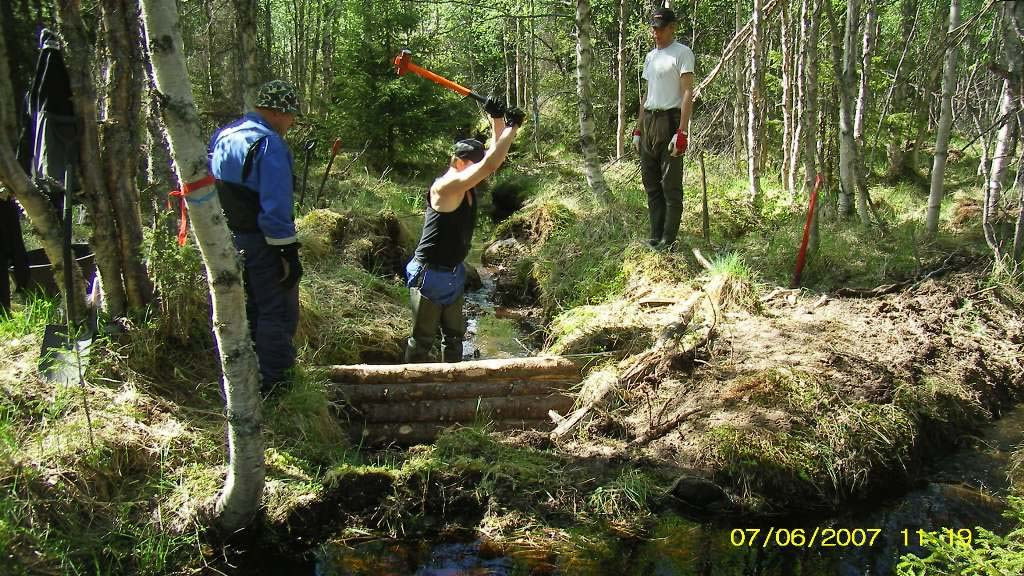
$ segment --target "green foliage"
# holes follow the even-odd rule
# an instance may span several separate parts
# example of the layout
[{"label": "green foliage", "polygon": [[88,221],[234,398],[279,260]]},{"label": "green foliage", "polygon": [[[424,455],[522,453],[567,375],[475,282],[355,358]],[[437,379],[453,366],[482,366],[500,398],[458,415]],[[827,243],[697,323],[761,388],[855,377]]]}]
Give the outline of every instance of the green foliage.
[{"label": "green foliage", "polygon": [[365,144],[368,162],[377,170],[397,163],[410,163],[413,158],[437,158],[444,145],[431,147],[436,140],[451,141],[458,135],[468,135],[475,116],[473,106],[450,92],[418,76],[398,77],[390,63],[400,49],[410,49],[416,62],[431,69],[432,61],[422,59],[430,39],[419,26],[423,14],[417,5],[395,0],[377,1],[362,0],[347,3],[341,25],[335,78],[330,91],[329,108],[346,113],[332,118],[327,124],[337,127],[344,141],[360,147]]},{"label": "green foliage", "polygon": [[897,567],[897,575],[902,576],[1013,576],[1024,573],[1024,499],[1017,497],[1009,497],[1010,506],[1005,515],[1016,523],[1017,527],[1003,537],[982,527],[973,529],[969,538],[961,531],[920,532],[921,542],[927,555],[923,557],[913,554],[903,555]]}]

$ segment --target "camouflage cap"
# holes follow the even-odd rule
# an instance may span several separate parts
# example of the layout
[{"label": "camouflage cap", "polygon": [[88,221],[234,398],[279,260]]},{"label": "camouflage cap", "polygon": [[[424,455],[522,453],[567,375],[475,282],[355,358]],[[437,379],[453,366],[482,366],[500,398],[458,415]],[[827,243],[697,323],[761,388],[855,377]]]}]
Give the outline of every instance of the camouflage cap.
[{"label": "camouflage cap", "polygon": [[485,152],[483,143],[476,139],[469,138],[457,141],[453,148],[453,155],[458,158],[479,162],[483,159]]},{"label": "camouflage cap", "polygon": [[271,109],[286,113],[290,113],[296,115],[300,114],[298,97],[295,89],[289,82],[278,79],[267,82],[260,87],[257,94],[254,107]]}]

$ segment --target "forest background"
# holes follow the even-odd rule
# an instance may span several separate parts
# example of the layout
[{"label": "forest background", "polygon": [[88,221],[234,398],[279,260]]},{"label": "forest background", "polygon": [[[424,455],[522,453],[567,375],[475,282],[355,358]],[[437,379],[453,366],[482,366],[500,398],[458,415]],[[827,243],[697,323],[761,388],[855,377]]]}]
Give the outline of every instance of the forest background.
[{"label": "forest background", "polygon": [[[248,108],[260,83],[282,77],[297,85],[304,113],[287,137],[301,171],[307,142],[314,142],[309,196],[297,209],[299,217],[325,206],[359,221],[353,236],[385,237],[418,210],[426,184],[443,169],[453,140],[485,133],[485,117],[477,105],[424,80],[397,76],[390,61],[407,48],[417,63],[485,94],[496,94],[529,112],[529,121],[495,186],[513,187],[558,234],[541,233],[523,272],[539,286],[538,302],[550,327],[575,308],[621,297],[638,262],[665,274],[634,246],[644,233],[644,200],[629,139],[644,88],[639,69],[651,43],[647,14],[657,6],[668,4],[680,15],[678,38],[696,52],[696,98],[686,161],[686,245],[709,243],[724,254],[739,254],[758,281],[788,286],[797,242],[816,175],[823,176],[805,282],[813,289],[863,288],[914,278],[932,263],[964,250],[982,259],[986,277],[1018,297],[1024,238],[1024,185],[1017,146],[1024,109],[1024,10],[1018,2],[921,0],[875,1],[782,0],[662,2],[441,1],[195,0],[171,2],[10,0],[0,6],[7,72],[0,80],[0,179],[25,207],[35,233],[30,242],[45,249],[60,275],[60,228],[40,192],[49,185],[21,177],[11,155],[21,119],[20,98],[32,80],[39,27],[52,26],[63,36],[82,138],[82,202],[92,217],[75,232],[90,239],[104,283],[104,317],[126,330],[102,377],[146,383],[163,398],[183,383],[194,390],[224,374],[226,397],[252,400],[245,374],[213,359],[178,365],[166,349],[211,350],[208,291],[194,289],[206,266],[231,272],[231,261],[214,262],[217,239],[195,230],[203,253],[173,247],[176,211],[165,208],[166,193],[204,172],[198,156],[175,150],[173,126],[186,127],[198,142]],[[365,266],[314,265],[304,298],[303,361],[310,365],[396,358],[396,335],[404,331],[401,291],[373,239],[345,256]],[[21,469],[10,462],[4,486],[10,489],[3,541],[46,550],[45,561],[79,566],[117,550],[71,552],[74,520],[49,537],[25,519],[40,513],[26,496]],[[11,446],[20,446],[78,409],[68,394],[55,412],[50,392],[22,387],[2,411]],[[176,22],[188,76],[174,88],[190,94],[195,115],[160,80],[162,46],[142,23],[160,9]],[[178,552],[193,541],[138,520],[148,509],[129,507],[110,518],[131,518],[128,542],[151,541]],[[18,342],[56,313],[54,302],[26,302],[8,329]],[[80,465],[98,458],[90,431],[57,451]],[[360,313],[326,304],[327,286],[354,286],[343,298],[372,303]],[[245,524],[264,495],[263,471],[230,525]],[[318,470],[353,456],[344,450],[310,453],[308,445],[297,452]],[[270,422],[271,473],[287,465],[274,461],[273,450],[287,451],[288,424]],[[137,475],[188,468],[195,454],[173,464],[128,462]],[[322,199],[316,189],[336,138],[343,147]],[[203,453],[236,462],[213,433]],[[191,481],[220,487],[219,470],[206,469]],[[710,222],[703,223],[700,196],[706,171]],[[147,486],[169,499],[182,498],[182,487]],[[30,403],[42,416],[27,425],[18,415]],[[198,394],[207,408],[222,404],[215,390]],[[339,432],[328,426],[318,450]],[[42,500],[70,502],[72,491]],[[311,400],[306,407],[323,417],[324,407]],[[73,294],[86,311],[84,285]],[[216,507],[222,521],[230,502]],[[317,334],[334,331],[341,343]],[[572,260],[557,255],[593,255]]]}]

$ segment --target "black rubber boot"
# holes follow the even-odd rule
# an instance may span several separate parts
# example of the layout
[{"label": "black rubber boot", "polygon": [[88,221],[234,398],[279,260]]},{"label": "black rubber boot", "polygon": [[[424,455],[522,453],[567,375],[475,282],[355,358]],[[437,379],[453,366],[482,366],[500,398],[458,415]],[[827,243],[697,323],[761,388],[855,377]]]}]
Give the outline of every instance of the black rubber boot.
[{"label": "black rubber boot", "polygon": [[664,225],[664,232],[659,246],[667,247],[673,244],[676,240],[681,220],[682,210],[682,206],[669,206],[666,210]]}]

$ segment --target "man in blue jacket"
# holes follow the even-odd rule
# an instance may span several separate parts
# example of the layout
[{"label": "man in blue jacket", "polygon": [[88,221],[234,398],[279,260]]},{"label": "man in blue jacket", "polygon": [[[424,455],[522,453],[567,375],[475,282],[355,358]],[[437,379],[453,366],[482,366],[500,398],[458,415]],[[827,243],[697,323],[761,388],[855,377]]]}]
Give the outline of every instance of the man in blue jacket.
[{"label": "man in blue jacket", "polygon": [[244,261],[247,315],[260,367],[263,394],[267,393],[286,380],[288,371],[294,366],[296,353],[293,341],[299,318],[298,284],[303,272],[299,257],[293,210],[293,159],[284,137],[299,111],[297,94],[293,86],[281,79],[261,85],[256,98],[254,111],[219,129],[212,138],[209,151],[211,173],[216,180],[216,189],[235,243]]}]

